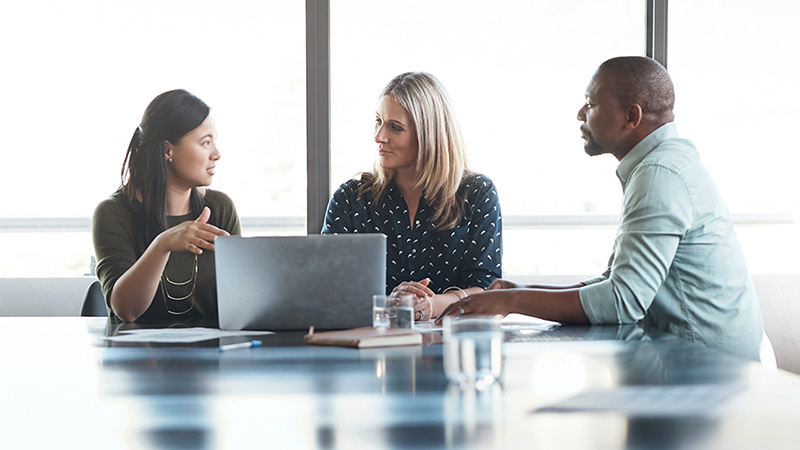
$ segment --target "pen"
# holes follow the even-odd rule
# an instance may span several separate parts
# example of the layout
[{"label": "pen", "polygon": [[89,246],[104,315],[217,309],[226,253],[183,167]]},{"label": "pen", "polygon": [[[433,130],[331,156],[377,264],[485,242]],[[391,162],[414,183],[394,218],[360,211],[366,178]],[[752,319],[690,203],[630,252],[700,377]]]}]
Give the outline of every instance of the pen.
[{"label": "pen", "polygon": [[258,347],[262,345],[262,341],[258,340],[253,340],[251,341],[233,344],[223,345],[218,348],[220,352],[238,349],[241,349],[254,347]]}]

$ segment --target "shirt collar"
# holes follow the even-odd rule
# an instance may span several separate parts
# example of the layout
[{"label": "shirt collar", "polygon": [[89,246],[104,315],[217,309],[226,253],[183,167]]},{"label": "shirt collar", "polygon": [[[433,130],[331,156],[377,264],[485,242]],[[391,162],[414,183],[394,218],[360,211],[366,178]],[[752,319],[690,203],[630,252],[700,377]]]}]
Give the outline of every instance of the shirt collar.
[{"label": "shirt collar", "polygon": [[624,186],[635,168],[662,142],[668,139],[677,138],[677,129],[673,121],[663,125],[649,134],[632,148],[621,160],[616,171],[618,178]]}]

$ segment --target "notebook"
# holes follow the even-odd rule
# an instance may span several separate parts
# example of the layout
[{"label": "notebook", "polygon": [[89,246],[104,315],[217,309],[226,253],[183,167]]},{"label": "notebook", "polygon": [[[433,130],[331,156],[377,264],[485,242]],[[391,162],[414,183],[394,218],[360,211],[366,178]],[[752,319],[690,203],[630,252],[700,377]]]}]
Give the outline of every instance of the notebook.
[{"label": "notebook", "polygon": [[406,329],[394,328],[390,329],[382,328],[374,328],[370,326],[344,330],[331,331],[319,333],[310,332],[304,336],[304,340],[307,344],[365,348],[416,345],[422,345],[422,334],[411,329]]},{"label": "notebook", "polygon": [[317,330],[353,328],[372,325],[372,295],[385,293],[386,261],[386,237],[382,234],[341,234],[281,237],[256,237],[222,236],[215,239],[215,257],[219,322],[220,328],[227,330],[306,330],[313,325]]}]

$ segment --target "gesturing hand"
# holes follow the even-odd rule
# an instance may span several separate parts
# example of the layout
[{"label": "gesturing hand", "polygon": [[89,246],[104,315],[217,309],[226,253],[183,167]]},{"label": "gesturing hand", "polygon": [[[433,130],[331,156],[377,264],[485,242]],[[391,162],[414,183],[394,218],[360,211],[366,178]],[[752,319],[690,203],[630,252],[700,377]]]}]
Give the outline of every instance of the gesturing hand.
[{"label": "gesturing hand", "polygon": [[203,253],[203,249],[210,250],[214,250],[214,240],[216,236],[228,236],[228,232],[207,223],[210,217],[211,212],[208,207],[204,207],[203,211],[197,219],[193,221],[187,221],[166,230],[159,235],[156,239],[167,251],[187,251],[199,255]]}]

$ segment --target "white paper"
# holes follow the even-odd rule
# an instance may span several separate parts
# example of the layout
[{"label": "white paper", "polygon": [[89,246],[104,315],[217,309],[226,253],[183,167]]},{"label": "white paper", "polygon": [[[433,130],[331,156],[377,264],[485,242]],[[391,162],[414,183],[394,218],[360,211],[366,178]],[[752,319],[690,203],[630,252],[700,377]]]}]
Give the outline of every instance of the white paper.
[{"label": "white paper", "polygon": [[[501,328],[506,331],[517,331],[523,335],[536,332],[546,331],[554,328],[560,326],[560,323],[529,316],[518,314],[509,314],[501,320]],[[442,332],[443,328],[440,324],[438,327],[433,320],[426,321],[416,321],[413,330],[421,333]]]},{"label": "white paper", "polygon": [[194,327],[196,328],[170,328],[148,329],[119,330],[117,335],[103,338],[106,340],[116,342],[139,343],[146,343],[150,342],[159,343],[193,343],[202,341],[227,337],[255,336],[260,335],[273,334],[273,332],[267,331],[229,331],[211,328]]},{"label": "white paper", "polygon": [[501,320],[501,326],[503,329],[524,330],[534,330],[545,331],[560,326],[560,323],[520,314],[513,313],[508,315]]},{"label": "white paper", "polygon": [[553,412],[614,412],[631,416],[665,416],[708,415],[720,412],[744,389],[740,386],[720,385],[678,385],[674,386],[627,386],[609,390],[585,392],[552,405],[537,409],[536,413]]}]

